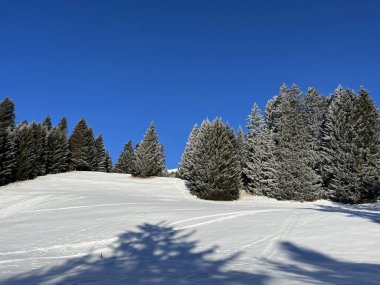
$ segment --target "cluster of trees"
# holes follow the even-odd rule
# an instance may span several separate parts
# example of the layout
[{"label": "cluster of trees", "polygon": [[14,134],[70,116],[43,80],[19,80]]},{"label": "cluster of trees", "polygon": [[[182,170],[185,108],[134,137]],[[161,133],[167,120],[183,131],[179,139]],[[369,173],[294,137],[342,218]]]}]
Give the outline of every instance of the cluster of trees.
[{"label": "cluster of trees", "polygon": [[25,121],[18,125],[15,122],[15,105],[8,97],[0,103],[0,185],[4,185],[11,182],[32,179],[38,176],[54,173],[59,173],[74,170],[81,170],[111,172],[112,166],[112,162],[108,152],[104,149],[103,139],[101,135],[95,139],[93,133],[92,129],[88,127],[84,119],[81,119],[78,123],[69,139],[67,133],[67,119],[64,117],[57,126],[53,126],[48,115],[42,123],[29,123]]},{"label": "cluster of trees", "polygon": [[134,148],[133,147],[132,141],[128,141],[123,150],[112,172],[130,174],[139,177],[162,176],[165,172],[165,162],[164,149],[163,145],[158,142],[158,135],[152,121],[142,141]]},{"label": "cluster of trees", "polygon": [[190,192],[201,198],[217,200],[237,200],[239,188],[245,188],[250,194],[267,196],[282,200],[312,201],[320,198],[347,203],[358,203],[376,201],[380,195],[380,114],[365,88],[361,87],[359,94],[339,86],[331,96],[321,96],[316,89],[310,87],[304,96],[295,84],[289,88],[283,84],[278,95],[268,102],[263,116],[258,106],[254,105],[248,118],[247,133],[240,128],[235,137],[231,128],[219,119],[212,121],[204,121],[200,129],[196,125],[192,130],[179,167],[179,176],[188,181]]}]

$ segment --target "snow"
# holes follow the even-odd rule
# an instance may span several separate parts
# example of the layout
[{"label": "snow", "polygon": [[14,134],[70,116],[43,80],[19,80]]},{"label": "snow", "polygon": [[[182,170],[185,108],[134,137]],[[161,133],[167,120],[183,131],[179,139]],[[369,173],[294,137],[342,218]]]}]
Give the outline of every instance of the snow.
[{"label": "snow", "polygon": [[241,200],[230,202],[220,202],[199,200],[188,193],[183,181],[175,178],[133,178],[128,175],[84,172],[73,172],[62,174],[44,176],[31,181],[16,183],[0,188],[0,284],[219,284],[380,284],[380,204],[374,204],[351,206],[322,201],[312,203],[282,202],[260,197],[244,196]]}]

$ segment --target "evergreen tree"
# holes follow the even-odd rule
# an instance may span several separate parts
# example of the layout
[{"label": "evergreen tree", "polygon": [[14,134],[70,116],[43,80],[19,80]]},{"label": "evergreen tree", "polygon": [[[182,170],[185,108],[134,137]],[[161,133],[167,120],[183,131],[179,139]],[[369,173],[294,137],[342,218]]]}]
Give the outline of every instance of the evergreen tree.
[{"label": "evergreen tree", "polygon": [[46,126],[46,128],[49,132],[52,128],[52,125],[50,116],[48,115],[47,115],[44,120],[42,124],[45,128]]},{"label": "evergreen tree", "polygon": [[46,167],[48,159],[48,140],[47,142],[49,132],[47,126],[41,124],[31,123],[30,127],[33,134],[34,150],[34,156],[35,158],[33,170],[29,178],[34,178],[38,176],[45,175],[47,172]]},{"label": "evergreen tree", "polygon": [[12,129],[15,127],[15,106],[13,102],[13,101],[8,98],[6,98],[1,102],[0,107],[0,130],[4,130],[8,128],[8,127]]},{"label": "evergreen tree", "polygon": [[141,177],[158,176],[162,174],[165,169],[164,160],[163,146],[158,142],[158,136],[156,131],[152,122],[139,146],[135,149],[132,162],[132,175]]},{"label": "evergreen tree", "polygon": [[36,161],[35,141],[34,136],[33,126],[29,125],[24,122],[17,130],[18,142],[18,154],[17,152],[18,162],[16,174],[16,180],[20,181],[35,178],[34,166]]},{"label": "evergreen tree", "polygon": [[124,173],[131,174],[132,168],[132,162],[134,149],[133,151],[133,145],[131,140],[130,140],[124,145],[124,149],[120,155],[118,160],[113,170],[113,172],[120,173]]},{"label": "evergreen tree", "polygon": [[110,156],[108,151],[106,149],[106,172],[108,173],[112,172],[112,160],[111,156]]},{"label": "evergreen tree", "polygon": [[63,117],[58,126],[54,128],[50,131],[48,142],[49,150],[49,162],[48,173],[58,173],[67,171],[68,167],[69,153],[69,144],[67,138],[67,121],[65,117]]},{"label": "evergreen tree", "polygon": [[96,152],[96,171],[103,172],[107,172],[107,168],[108,160],[107,154],[104,146],[103,139],[102,135],[100,135],[96,138],[95,142]]},{"label": "evergreen tree", "polygon": [[89,166],[91,171],[96,171],[97,169],[97,152],[93,130],[92,128],[88,128],[87,131],[86,135],[87,149],[86,155]]},{"label": "evergreen tree", "polygon": [[294,84],[289,90],[281,89],[281,102],[278,109],[278,115],[273,125],[273,135],[275,146],[274,152],[276,157],[278,185],[277,190],[271,193],[277,199],[288,200],[311,201],[320,198],[320,181],[319,177],[311,165],[311,161],[314,157],[315,141],[309,127],[307,112],[299,90]]},{"label": "evergreen tree", "polygon": [[5,98],[0,105],[0,186],[12,182],[14,179],[14,173],[16,165],[15,141],[14,134],[13,130],[15,126],[15,110],[14,104],[9,98]]},{"label": "evergreen tree", "polygon": [[249,153],[249,150],[248,137],[246,133],[245,134],[241,126],[239,126],[238,129],[236,137],[237,151],[239,157],[241,172],[242,176],[241,177],[241,183],[243,188],[247,189],[248,179],[244,170],[246,167],[247,162]]},{"label": "evergreen tree", "polygon": [[361,88],[359,97],[352,90],[344,90],[339,86],[334,95],[323,130],[323,139],[322,150],[324,186],[328,197],[333,200],[345,203],[352,203],[371,202],[376,200],[380,193],[379,168],[378,111],[365,88]]},{"label": "evergreen tree", "polygon": [[96,150],[92,132],[87,125],[83,117],[77,124],[74,129],[72,134],[69,139],[70,157],[70,169],[72,170],[89,171],[93,170],[94,165],[96,161],[95,156]]},{"label": "evergreen tree", "polygon": [[199,133],[199,128],[197,124],[195,124],[190,134],[183,154],[181,160],[178,171],[178,176],[183,179],[185,180],[189,180],[189,174],[190,176],[192,170],[195,166],[192,157],[195,149],[195,145],[197,137]]},{"label": "evergreen tree", "polygon": [[188,185],[191,193],[202,199],[215,200],[233,200],[238,199],[239,195],[240,179],[241,175],[239,158],[236,147],[236,139],[233,131],[228,125],[224,125],[221,119],[216,119],[212,122],[207,120],[202,123],[201,130],[197,137],[193,154],[193,158],[195,167],[190,172],[188,178]]},{"label": "evergreen tree", "polygon": [[262,194],[262,189],[260,185],[261,165],[263,155],[263,142],[262,138],[263,130],[263,121],[260,110],[257,104],[254,104],[251,113],[248,117],[247,121],[248,135],[248,153],[245,165],[243,169],[243,172],[247,178],[247,191],[253,194],[260,195]]},{"label": "evergreen tree", "polygon": [[359,179],[358,174],[361,171],[357,168],[360,164],[358,158],[359,151],[358,146],[355,142],[357,135],[355,128],[355,105],[356,97],[354,93],[349,90],[345,90],[339,85],[334,95],[326,117],[326,121],[323,127],[322,148],[322,174],[326,196],[333,200],[348,203],[357,203],[360,199],[360,194],[357,189]]}]

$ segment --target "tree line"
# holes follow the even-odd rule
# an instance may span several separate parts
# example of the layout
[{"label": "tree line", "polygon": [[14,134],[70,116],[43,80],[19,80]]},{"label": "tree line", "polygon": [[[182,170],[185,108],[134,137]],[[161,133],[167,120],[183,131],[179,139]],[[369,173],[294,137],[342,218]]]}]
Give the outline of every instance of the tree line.
[{"label": "tree line", "polygon": [[[216,200],[234,200],[239,198],[239,191],[244,190],[253,195],[260,195],[282,200],[310,201],[325,199],[346,203],[359,203],[376,201],[380,195],[380,113],[366,89],[361,87],[359,93],[339,86],[331,96],[323,96],[314,88],[309,88],[304,95],[295,84],[288,88],[285,84],[280,88],[279,94],[267,102],[264,115],[255,103],[247,119],[246,129],[239,127],[237,133],[219,117],[212,121],[204,120],[200,126],[196,125],[192,129],[179,165],[177,177],[184,179],[191,193],[203,199]],[[15,125],[14,103],[8,97],[0,104],[0,186],[11,182],[33,178],[40,175],[76,170],[127,173],[140,177],[159,176],[166,175],[164,148],[158,140],[158,134],[152,121],[142,141],[134,147],[130,140],[125,145],[114,168],[101,135],[94,139],[93,131],[82,118],[75,127],[70,137],[67,136],[67,122],[65,117],[57,126],[52,127],[49,115],[42,123],[28,123],[24,121],[19,125]]]},{"label": "tree line", "polygon": [[40,123],[23,121],[16,126],[15,103],[7,97],[0,103],[0,186],[13,182],[27,180],[43,175],[60,173],[70,171],[89,171],[108,172],[129,173],[135,176],[145,177],[163,175],[165,168],[165,162],[163,145],[158,142],[158,136],[153,123],[149,127],[142,142],[133,148],[132,140],[127,143],[114,168],[111,158],[105,147],[102,135],[94,137],[93,129],[87,125],[85,119],[81,118],[68,138],[67,118],[63,117],[57,126],[53,126],[49,115]]},{"label": "tree line", "polygon": [[204,120],[200,128],[195,125],[189,137],[179,168],[178,175],[187,181],[190,192],[203,199],[218,200],[233,200],[239,198],[239,190],[243,189],[254,195],[262,195],[281,200],[313,201],[319,199],[326,199],[346,203],[359,203],[376,201],[380,195],[380,113],[365,87],[361,87],[359,93],[339,86],[331,96],[323,96],[314,88],[310,88],[304,95],[295,84],[289,88],[283,84],[278,95],[268,101],[263,115],[255,103],[247,120],[247,132],[240,127],[236,135],[228,124],[224,124],[219,117],[213,121]]}]

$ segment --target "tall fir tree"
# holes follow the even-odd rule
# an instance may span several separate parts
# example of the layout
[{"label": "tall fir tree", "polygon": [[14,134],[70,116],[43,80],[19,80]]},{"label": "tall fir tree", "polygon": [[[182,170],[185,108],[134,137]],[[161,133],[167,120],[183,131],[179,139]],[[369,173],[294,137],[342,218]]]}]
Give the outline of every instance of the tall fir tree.
[{"label": "tall fir tree", "polygon": [[0,186],[12,182],[14,179],[14,175],[16,164],[15,140],[14,136],[15,118],[15,105],[9,98],[5,98],[0,105]]},{"label": "tall fir tree", "polygon": [[246,168],[249,152],[248,136],[243,130],[241,126],[239,125],[236,137],[237,151],[239,157],[241,172],[241,184],[244,189],[247,189],[248,179],[244,170]]},{"label": "tall fir tree", "polygon": [[188,139],[184,152],[182,155],[180,164],[178,170],[178,176],[183,179],[185,180],[189,180],[189,175],[191,175],[191,173],[194,167],[196,167],[193,160],[193,155],[195,148],[196,141],[200,131],[198,126],[196,123],[193,127]]},{"label": "tall fir tree", "polygon": [[17,152],[18,161],[16,175],[16,180],[20,181],[35,178],[34,167],[36,159],[35,142],[33,129],[33,125],[30,125],[25,122],[20,125],[17,131],[18,141],[18,154]]},{"label": "tall fir tree", "polygon": [[108,151],[106,149],[106,167],[105,165],[106,171],[107,173],[111,173],[113,168],[112,161],[112,159]]},{"label": "tall fir tree", "polygon": [[134,149],[133,151],[133,145],[131,140],[129,140],[124,146],[122,153],[121,153],[117,162],[113,170],[113,172],[131,174],[132,170],[132,162]]},{"label": "tall fir tree", "polygon": [[202,199],[215,200],[233,200],[238,199],[239,195],[240,181],[241,173],[239,157],[236,146],[236,140],[234,132],[228,125],[224,125],[220,118],[218,118],[211,122],[207,120],[202,123],[201,130],[197,137],[193,154],[192,154],[195,166],[189,174],[188,185],[191,193]]},{"label": "tall fir tree", "polygon": [[74,129],[69,139],[70,157],[70,169],[72,170],[89,171],[93,170],[93,167],[95,159],[95,144],[93,138],[92,132],[87,125],[86,121],[82,118],[77,124]]},{"label": "tall fir tree", "polygon": [[263,142],[262,137],[264,124],[260,110],[257,104],[254,104],[251,112],[247,119],[248,137],[248,151],[245,165],[243,169],[244,174],[247,179],[247,191],[253,194],[258,195],[263,194],[260,186],[261,164],[262,159],[263,155]]},{"label": "tall fir tree", "polygon": [[107,167],[108,159],[107,154],[105,149],[102,135],[100,135],[96,138],[95,142],[96,152],[96,168],[95,170],[99,172],[107,172]]},{"label": "tall fir tree", "polygon": [[361,164],[358,156],[359,152],[359,148],[355,141],[357,136],[357,130],[355,130],[355,107],[356,95],[350,90],[345,90],[339,85],[332,98],[332,101],[327,114],[325,124],[323,125],[322,148],[321,154],[322,158],[322,175],[324,188],[326,197],[336,201],[347,203],[355,203],[360,201],[360,194],[358,188],[360,170],[358,168]]},{"label": "tall fir tree", "polygon": [[315,142],[308,126],[308,119],[301,93],[297,86],[293,85],[290,89],[281,88],[281,102],[278,109],[278,115],[273,125],[273,136],[275,145],[274,152],[277,162],[277,176],[278,182],[276,191],[272,192],[274,198],[282,200],[288,200],[311,201],[320,198],[320,179],[316,172],[311,165],[311,161],[314,157]]},{"label": "tall fir tree", "polygon": [[165,161],[164,156],[163,147],[158,141],[158,136],[154,126],[153,122],[152,122],[139,146],[135,149],[132,162],[132,175],[141,177],[158,176],[162,175],[162,174],[165,169]]}]

